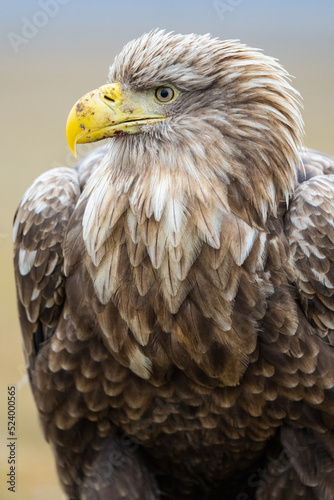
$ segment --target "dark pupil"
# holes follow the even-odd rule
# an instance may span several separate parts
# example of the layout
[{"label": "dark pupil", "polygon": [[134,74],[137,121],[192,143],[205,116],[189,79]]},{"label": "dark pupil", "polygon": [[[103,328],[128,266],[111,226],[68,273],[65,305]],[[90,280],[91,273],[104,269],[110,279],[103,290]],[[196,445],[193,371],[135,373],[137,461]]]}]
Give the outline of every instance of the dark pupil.
[{"label": "dark pupil", "polygon": [[168,89],[162,89],[160,94],[163,99],[167,98],[169,96],[169,92]]}]

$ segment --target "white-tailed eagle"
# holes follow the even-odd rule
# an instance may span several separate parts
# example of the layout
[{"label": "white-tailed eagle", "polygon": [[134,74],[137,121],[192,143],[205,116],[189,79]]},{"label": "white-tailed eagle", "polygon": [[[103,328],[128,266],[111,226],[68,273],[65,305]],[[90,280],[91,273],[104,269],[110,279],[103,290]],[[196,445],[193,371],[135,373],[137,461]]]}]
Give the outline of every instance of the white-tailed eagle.
[{"label": "white-tailed eagle", "polygon": [[111,67],[107,84],[81,98],[70,112],[67,125],[68,142],[73,152],[78,144],[109,138],[105,146],[88,155],[75,169],[57,168],[41,175],[25,193],[14,220],[15,268],[20,318],[30,382],[45,435],[55,454],[60,481],[69,499],[84,500],[275,500],[334,500],[334,158],[302,148],[303,125],[298,107],[298,96],[281,66],[273,59],[234,41],[220,41],[207,35],[174,35],[155,30],[126,45]]}]

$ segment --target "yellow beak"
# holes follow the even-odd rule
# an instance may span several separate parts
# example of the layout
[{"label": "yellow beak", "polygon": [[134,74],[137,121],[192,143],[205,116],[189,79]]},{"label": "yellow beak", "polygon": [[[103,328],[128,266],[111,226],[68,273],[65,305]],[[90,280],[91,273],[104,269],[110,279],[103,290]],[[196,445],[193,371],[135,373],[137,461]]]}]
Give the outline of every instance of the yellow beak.
[{"label": "yellow beak", "polygon": [[76,155],[76,144],[80,144],[97,141],[105,138],[119,135],[132,134],[137,134],[142,132],[142,126],[161,121],[166,118],[149,105],[147,94],[136,96],[132,99],[130,94],[124,95],[118,83],[114,83],[105,85],[83,96],[73,107],[68,116],[66,132],[68,145],[75,157]]}]

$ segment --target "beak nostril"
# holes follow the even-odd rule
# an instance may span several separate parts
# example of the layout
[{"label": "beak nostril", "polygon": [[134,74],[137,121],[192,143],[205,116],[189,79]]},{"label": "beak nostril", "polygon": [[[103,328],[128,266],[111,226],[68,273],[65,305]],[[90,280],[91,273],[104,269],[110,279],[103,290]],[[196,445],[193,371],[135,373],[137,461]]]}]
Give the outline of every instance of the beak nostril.
[{"label": "beak nostril", "polygon": [[114,102],[116,101],[112,98],[106,95],[104,95],[104,99],[112,102]]}]

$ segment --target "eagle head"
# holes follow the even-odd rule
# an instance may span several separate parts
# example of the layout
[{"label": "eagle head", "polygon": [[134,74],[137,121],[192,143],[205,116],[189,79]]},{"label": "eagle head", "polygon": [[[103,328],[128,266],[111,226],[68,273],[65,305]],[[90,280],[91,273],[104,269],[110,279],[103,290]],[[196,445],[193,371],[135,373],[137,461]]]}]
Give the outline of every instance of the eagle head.
[{"label": "eagle head", "polygon": [[110,68],[108,83],[82,97],[71,110],[67,124],[67,136],[69,145],[74,154],[76,145],[111,137],[110,149],[117,148],[120,161],[114,161],[114,170],[129,171],[130,175],[148,170],[165,169],[174,174],[185,173],[197,182],[225,183],[231,211],[254,226],[262,226],[270,215],[276,215],[279,203],[287,200],[295,185],[296,175],[300,165],[300,149],[303,125],[298,106],[298,94],[290,85],[287,73],[276,60],[233,40],[221,41],[208,35],[176,35],[156,30],[126,44]]}]

